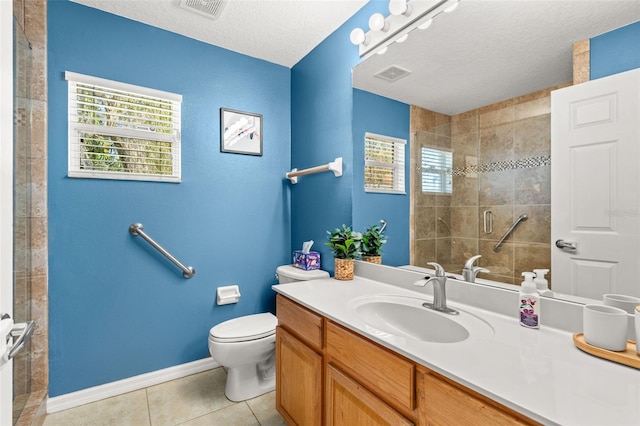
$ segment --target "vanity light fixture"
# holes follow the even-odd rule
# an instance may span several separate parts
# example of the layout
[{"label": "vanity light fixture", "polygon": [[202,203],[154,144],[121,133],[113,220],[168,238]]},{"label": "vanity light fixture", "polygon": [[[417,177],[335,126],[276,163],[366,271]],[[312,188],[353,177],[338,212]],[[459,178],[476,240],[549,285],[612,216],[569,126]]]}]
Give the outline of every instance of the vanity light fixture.
[{"label": "vanity light fixture", "polygon": [[389,28],[389,23],[385,21],[385,17],[380,13],[375,13],[370,17],[369,22],[369,27],[371,31],[381,31],[386,32]]},{"label": "vanity light fixture", "polygon": [[385,18],[382,14],[378,13],[372,15],[369,20],[370,31],[366,33],[360,28],[353,29],[350,38],[352,43],[359,46],[359,55],[364,58],[376,53],[383,54],[390,45],[396,42],[401,43],[407,40],[409,33],[417,28],[423,30],[431,26],[434,18],[444,12],[450,12],[458,7],[460,0],[389,0],[389,7],[390,15]]},{"label": "vanity light fixture", "polygon": [[360,28],[355,28],[350,34],[350,40],[353,44],[358,45],[366,46],[368,43],[367,37],[364,31]]},{"label": "vanity light fixture", "polygon": [[429,18],[423,23],[417,26],[417,28],[421,30],[425,30],[429,28],[433,22],[433,18]]},{"label": "vanity light fixture", "polygon": [[444,12],[448,13],[452,12],[458,7],[459,1],[460,0],[455,0],[450,6],[444,9]]},{"label": "vanity light fixture", "polygon": [[411,6],[407,2],[407,0],[390,0],[389,5],[389,12],[393,15],[397,16],[401,15],[410,16],[411,12]]}]

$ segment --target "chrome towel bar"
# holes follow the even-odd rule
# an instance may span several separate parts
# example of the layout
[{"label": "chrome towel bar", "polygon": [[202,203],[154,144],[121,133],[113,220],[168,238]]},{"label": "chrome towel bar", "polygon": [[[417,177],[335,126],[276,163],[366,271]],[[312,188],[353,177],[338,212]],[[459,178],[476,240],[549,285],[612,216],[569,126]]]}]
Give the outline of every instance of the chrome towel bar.
[{"label": "chrome towel bar", "polygon": [[526,221],[529,217],[525,214],[521,214],[515,221],[512,225],[505,233],[502,237],[494,247],[493,250],[494,252],[498,252],[506,239],[513,233],[516,228],[522,221]]},{"label": "chrome towel bar", "polygon": [[129,231],[132,235],[141,237],[173,263],[179,268],[183,271],[183,276],[186,278],[191,278],[195,274],[195,270],[193,267],[184,265],[173,256],[166,250],[156,242],[143,231],[143,225],[139,223],[134,223],[129,226]]}]

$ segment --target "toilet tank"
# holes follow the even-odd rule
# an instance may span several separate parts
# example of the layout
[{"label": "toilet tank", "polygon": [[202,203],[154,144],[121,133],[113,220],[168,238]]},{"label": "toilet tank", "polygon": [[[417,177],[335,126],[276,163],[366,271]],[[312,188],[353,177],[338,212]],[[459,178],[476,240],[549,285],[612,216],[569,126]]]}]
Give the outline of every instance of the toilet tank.
[{"label": "toilet tank", "polygon": [[318,279],[327,278],[331,277],[327,271],[315,269],[317,270],[304,270],[291,265],[281,265],[276,270],[276,276],[280,284]]}]

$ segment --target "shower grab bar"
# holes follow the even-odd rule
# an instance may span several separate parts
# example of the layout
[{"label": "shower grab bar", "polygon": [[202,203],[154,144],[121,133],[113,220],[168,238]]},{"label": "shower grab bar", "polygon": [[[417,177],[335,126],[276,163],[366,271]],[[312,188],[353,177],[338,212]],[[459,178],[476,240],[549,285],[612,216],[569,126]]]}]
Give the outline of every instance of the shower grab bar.
[{"label": "shower grab bar", "polygon": [[195,274],[195,270],[193,267],[184,265],[173,256],[144,232],[143,231],[143,225],[139,223],[134,223],[129,226],[129,231],[132,235],[141,237],[173,263],[179,268],[181,269],[185,278],[191,278]]},{"label": "shower grab bar", "polygon": [[289,179],[292,184],[296,184],[298,180],[297,177],[300,176],[328,171],[332,171],[336,177],[342,176],[342,157],[337,157],[334,161],[327,164],[306,169],[300,170],[293,168],[290,172],[286,173],[286,178]]},{"label": "shower grab bar", "polygon": [[522,221],[526,221],[529,217],[525,214],[521,214],[515,221],[498,242],[494,247],[493,250],[494,252],[498,252],[506,239],[513,233],[516,228]]}]

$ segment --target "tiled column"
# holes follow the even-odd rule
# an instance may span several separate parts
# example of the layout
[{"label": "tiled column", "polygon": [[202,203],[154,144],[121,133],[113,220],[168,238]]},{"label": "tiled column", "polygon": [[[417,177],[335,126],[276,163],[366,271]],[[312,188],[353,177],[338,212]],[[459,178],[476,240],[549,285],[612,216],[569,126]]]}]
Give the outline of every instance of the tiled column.
[{"label": "tiled column", "polygon": [[574,43],[573,48],[573,84],[579,84],[590,80],[590,40],[586,39],[579,42]]},{"label": "tiled column", "polygon": [[46,75],[47,63],[47,24],[46,16],[47,4],[46,0],[14,0],[14,15],[24,31],[32,46],[32,79],[30,103],[31,109],[31,121],[29,154],[25,164],[30,172],[30,206],[26,214],[25,238],[30,257],[30,261],[24,277],[30,284],[30,301],[31,317],[36,323],[36,328],[31,341],[31,393],[17,423],[18,426],[40,424],[44,419],[44,402],[48,389],[48,259],[47,184],[47,79]]}]

